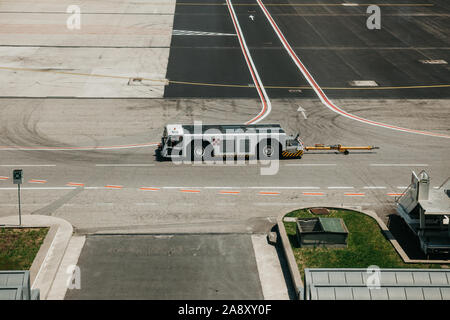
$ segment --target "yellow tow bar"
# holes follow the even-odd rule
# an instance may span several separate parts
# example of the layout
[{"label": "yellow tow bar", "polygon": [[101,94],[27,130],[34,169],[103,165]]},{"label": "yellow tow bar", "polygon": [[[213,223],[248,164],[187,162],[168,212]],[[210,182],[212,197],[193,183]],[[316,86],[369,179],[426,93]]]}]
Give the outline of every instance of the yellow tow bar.
[{"label": "yellow tow bar", "polygon": [[352,146],[354,147],[343,146],[340,144],[334,145],[330,145],[326,146],[322,144],[316,144],[312,147],[313,146],[306,146],[305,149],[307,151],[317,150],[321,151],[330,150],[336,150],[346,155],[349,154],[349,151],[354,150],[370,150],[379,149],[379,147],[371,146]]}]

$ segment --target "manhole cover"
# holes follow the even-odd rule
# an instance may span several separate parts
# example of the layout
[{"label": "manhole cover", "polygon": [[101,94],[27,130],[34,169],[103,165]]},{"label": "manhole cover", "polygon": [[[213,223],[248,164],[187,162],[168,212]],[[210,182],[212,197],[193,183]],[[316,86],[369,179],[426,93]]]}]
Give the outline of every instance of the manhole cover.
[{"label": "manhole cover", "polygon": [[312,214],[321,215],[329,215],[330,213],[328,209],[326,208],[311,208],[313,209],[309,209],[309,210]]}]

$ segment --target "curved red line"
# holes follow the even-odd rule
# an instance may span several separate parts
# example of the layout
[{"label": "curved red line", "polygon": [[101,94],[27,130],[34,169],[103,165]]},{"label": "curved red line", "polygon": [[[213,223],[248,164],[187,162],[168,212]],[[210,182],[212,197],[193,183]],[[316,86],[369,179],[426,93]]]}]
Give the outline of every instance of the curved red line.
[{"label": "curved red line", "polygon": [[251,74],[254,83],[260,97],[260,99],[263,105],[263,108],[258,115],[254,118],[246,122],[246,124],[250,124],[260,118],[267,110],[267,103],[261,91],[261,89],[254,73],[254,71],[244,47],[242,37],[236,22],[237,18],[234,14],[231,8],[231,3],[230,5],[229,0],[227,0],[227,6],[231,17],[233,22],[233,25],[238,36],[239,41],[241,49],[244,55],[246,62]]}]

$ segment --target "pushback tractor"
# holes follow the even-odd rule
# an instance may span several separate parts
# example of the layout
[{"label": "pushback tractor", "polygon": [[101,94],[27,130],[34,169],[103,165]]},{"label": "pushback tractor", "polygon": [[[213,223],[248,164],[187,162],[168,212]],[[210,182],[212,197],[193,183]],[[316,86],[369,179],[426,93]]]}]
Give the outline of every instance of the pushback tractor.
[{"label": "pushback tractor", "polygon": [[158,154],[161,159],[178,159],[203,160],[211,160],[218,157],[230,156],[255,157],[259,159],[277,159],[281,157],[301,157],[304,151],[304,146],[298,135],[295,136],[286,134],[279,124],[227,125],[195,125],[169,124],[164,129],[162,140],[158,147]]}]

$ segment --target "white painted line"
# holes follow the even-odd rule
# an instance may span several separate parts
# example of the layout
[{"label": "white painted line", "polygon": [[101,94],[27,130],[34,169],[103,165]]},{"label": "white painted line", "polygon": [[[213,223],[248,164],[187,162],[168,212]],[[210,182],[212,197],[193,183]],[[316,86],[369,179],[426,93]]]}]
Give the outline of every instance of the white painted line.
[{"label": "white painted line", "polygon": [[363,189],[386,189],[386,187],[380,186],[367,186],[363,187]]},{"label": "white painted line", "polygon": [[157,146],[159,143],[147,143],[143,144],[136,144],[116,146],[103,146],[81,147],[41,147],[43,148],[35,147],[35,148],[15,146],[7,147],[9,146],[0,147],[0,151],[84,151],[107,150],[125,149],[136,148],[142,148],[146,147]]},{"label": "white painted line", "polygon": [[[21,206],[35,206],[42,207],[50,205],[50,203],[35,203],[29,204],[25,203],[21,203]],[[16,207],[19,205],[17,204],[0,204],[0,207]]]},{"label": "white painted line", "polygon": [[306,112],[305,114],[305,109],[303,107],[299,106],[300,107],[296,110],[299,112],[301,112],[305,120],[306,118],[307,120]]},{"label": "white painted line", "polygon": [[383,167],[428,167],[428,164],[370,164],[370,166]]},{"label": "white painted line", "polygon": [[404,189],[408,188],[408,186],[397,186],[397,189]]},{"label": "white painted line", "polygon": [[446,60],[440,59],[437,59],[433,60],[418,60],[423,64],[431,64],[444,65],[448,64]]},{"label": "white painted line", "polygon": [[351,81],[348,83],[352,86],[357,87],[377,87],[378,85],[375,81],[371,80],[356,80],[355,81]]},{"label": "white painted line", "polygon": [[53,164],[35,164],[29,165],[25,164],[18,164],[16,165],[0,165],[0,167],[54,167],[57,165]]},{"label": "white painted line", "polygon": [[363,118],[347,112],[335,105],[327,96],[298,57],[279,28],[275,21],[261,0],[256,0],[277,35],[291,58],[305,78],[314,90],[316,94],[324,105],[331,110],[347,118],[371,125],[399,131],[431,136],[445,138],[450,138],[450,135],[428,132],[405,128],[378,122]]},{"label": "white painted line", "polygon": [[243,188],[250,189],[290,189],[294,190],[299,189],[307,189],[305,190],[314,189],[320,189],[320,187],[286,187],[270,187],[263,186],[259,187],[245,187]]},{"label": "white painted line", "polygon": [[243,189],[259,189],[263,190],[272,189],[293,189],[291,190],[304,189],[308,190],[311,189],[320,189],[320,187],[306,186],[292,186],[294,187],[286,186],[287,187],[279,186],[253,186],[249,187],[237,186],[223,186],[215,187],[217,186],[197,187],[184,187],[170,186],[160,187],[163,189],[234,189],[238,190]]},{"label": "white painted line", "polygon": [[298,203],[292,202],[256,202],[258,203],[253,203],[253,205],[260,206],[293,206],[304,205],[304,202],[296,202]]},{"label": "white painted line", "polygon": [[174,29],[172,33],[172,35],[177,36],[236,36],[236,34],[225,33],[209,32],[200,31],[180,30],[176,30]]},{"label": "white painted line", "polygon": [[202,187],[205,189],[239,189],[239,187],[233,188],[235,187]]},{"label": "white painted line", "polygon": [[[70,190],[77,189],[76,187],[21,187],[21,190]],[[0,190],[16,190],[17,192],[17,187],[13,188],[15,187],[9,188],[10,187],[6,187],[4,188],[0,188]]]},{"label": "white painted line", "polygon": [[262,103],[263,107],[260,113],[255,117],[247,122],[245,124],[254,124],[264,119],[271,111],[271,103],[269,98],[266,92],[257,70],[255,66],[244,38],[238,19],[232,4],[231,0],[226,0],[229,11],[240,43],[241,48],[252,76],[252,78],[256,87]]},{"label": "white painted line", "polygon": [[295,164],[285,164],[285,166],[335,166],[338,164],[304,164],[297,163]]},{"label": "white painted line", "polygon": [[145,206],[149,205],[150,206],[157,205],[157,203],[136,203],[137,206]]},{"label": "white painted line", "polygon": [[96,164],[97,167],[144,167],[155,166],[155,164]]},{"label": "white painted line", "polygon": [[343,3],[340,5],[345,6],[359,6],[359,4],[357,3]]},{"label": "white painted line", "polygon": [[348,187],[344,186],[340,187],[342,186],[338,186],[336,187],[326,187],[329,189],[354,189],[354,187]]}]

